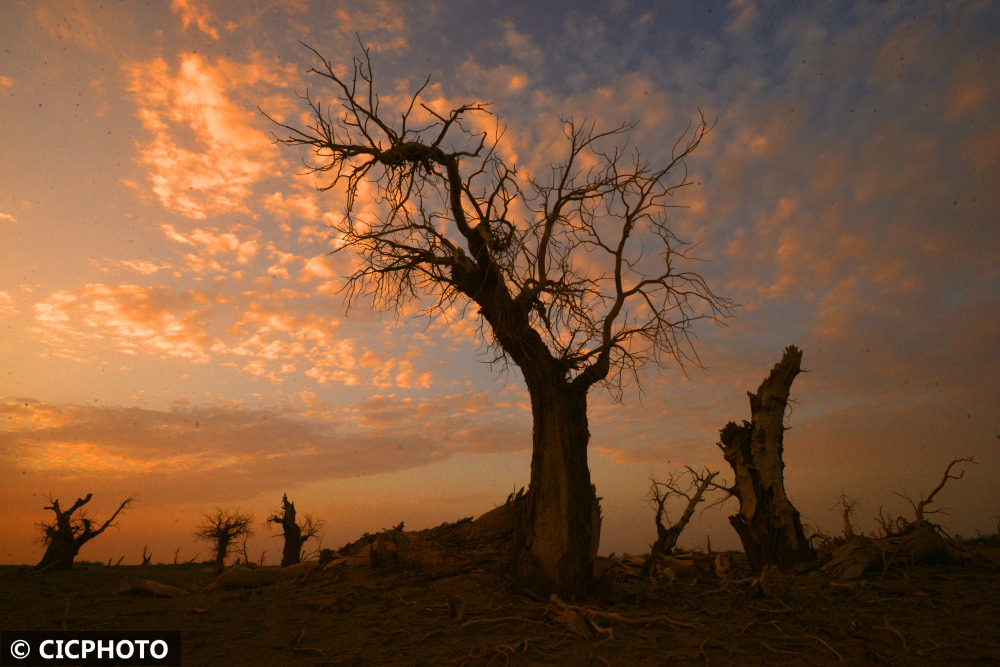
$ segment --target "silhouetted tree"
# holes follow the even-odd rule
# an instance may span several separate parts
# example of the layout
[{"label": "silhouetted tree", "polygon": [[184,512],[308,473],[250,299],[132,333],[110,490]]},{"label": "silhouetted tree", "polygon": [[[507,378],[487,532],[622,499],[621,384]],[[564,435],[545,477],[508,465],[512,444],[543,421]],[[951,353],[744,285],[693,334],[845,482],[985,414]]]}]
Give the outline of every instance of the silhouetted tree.
[{"label": "silhouetted tree", "polygon": [[[309,71],[330,83],[338,96],[333,109],[306,93],[312,119],[304,129],[274,121],[289,134],[277,140],[287,145],[308,147],[315,158],[310,171],[327,179],[318,189],[344,188],[348,199],[344,218],[332,224],[337,252],[355,252],[358,266],[344,285],[347,308],[366,297],[375,308],[402,310],[407,303],[429,297],[424,313],[432,317],[469,306],[480,323],[482,336],[501,362],[513,362],[521,371],[532,401],[533,448],[524,546],[517,565],[523,583],[539,592],[553,590],[565,596],[582,596],[591,585],[602,517],[586,459],[589,439],[587,397],[592,386],[602,384],[620,399],[623,381],[649,363],[698,361],[689,351],[693,324],[702,319],[716,320],[730,313],[731,302],[713,293],[699,274],[682,269],[689,246],[675,237],[665,214],[678,190],[689,184],[685,162],[711,128],[703,116],[675,143],[670,160],[655,166],[627,145],[633,123],[598,131],[595,122],[564,121],[566,148],[563,160],[542,173],[524,177],[500,155],[497,142],[468,128],[469,118],[489,114],[486,105],[474,101],[441,113],[420,101],[429,78],[403,107],[387,111],[378,97],[368,50],[343,74],[311,47],[320,64]],[[358,194],[375,200],[362,216],[355,205]]]},{"label": "silhouetted tree", "polygon": [[213,543],[216,555],[215,573],[219,574],[223,571],[226,558],[233,539],[244,536],[251,537],[254,533],[252,526],[254,519],[253,513],[242,513],[238,510],[224,510],[218,507],[214,513],[202,513],[205,520],[195,533],[196,537]]},{"label": "silhouetted tree", "polygon": [[281,513],[275,512],[268,518],[267,523],[281,525],[284,544],[281,568],[301,562],[302,547],[309,539],[317,537],[322,526],[322,522],[307,514],[301,525],[297,523],[295,504],[287,499],[287,494],[283,494]]},{"label": "silhouetted tree", "polygon": [[92,494],[88,494],[85,498],[79,499],[67,510],[61,510],[58,499],[48,498],[52,504],[43,508],[54,511],[55,519],[52,523],[43,523],[38,524],[42,534],[41,541],[47,546],[41,560],[36,566],[37,570],[49,569],[66,570],[71,569],[75,558],[82,546],[105,531],[114,521],[119,514],[134,501],[134,497],[129,497],[120,504],[118,508],[105,523],[96,528],[97,523],[86,515],[82,509],[92,498]]}]

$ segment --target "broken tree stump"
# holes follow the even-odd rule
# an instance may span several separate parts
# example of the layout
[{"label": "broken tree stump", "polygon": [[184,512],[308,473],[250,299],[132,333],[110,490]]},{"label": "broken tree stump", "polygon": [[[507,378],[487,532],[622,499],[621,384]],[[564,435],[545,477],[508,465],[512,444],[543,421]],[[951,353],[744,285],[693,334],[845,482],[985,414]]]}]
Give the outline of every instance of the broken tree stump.
[{"label": "broken tree stump", "polygon": [[796,564],[816,560],[815,552],[804,536],[799,513],[788,498],[784,488],[783,435],[785,428],[783,421],[792,382],[801,369],[802,352],[794,346],[789,346],[755,393],[748,392],[751,409],[751,420],[740,425],[730,421],[721,431],[719,446],[735,474],[735,482],[731,492],[740,500],[740,511],[729,519],[740,538],[752,570],[759,573],[767,565],[789,568]]}]

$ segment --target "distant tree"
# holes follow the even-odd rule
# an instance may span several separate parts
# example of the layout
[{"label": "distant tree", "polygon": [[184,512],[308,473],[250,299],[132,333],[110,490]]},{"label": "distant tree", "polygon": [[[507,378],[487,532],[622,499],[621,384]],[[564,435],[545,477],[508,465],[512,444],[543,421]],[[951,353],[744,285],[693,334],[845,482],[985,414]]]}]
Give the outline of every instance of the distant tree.
[{"label": "distant tree", "polygon": [[[710,490],[723,492],[721,499],[716,501],[713,505],[726,499],[732,494],[730,489],[713,481],[720,473],[704,468],[700,471],[686,466],[682,471],[671,472],[665,482],[658,481],[654,475],[650,479],[650,487],[647,498],[656,508],[654,521],[657,529],[657,538],[651,547],[651,551],[644,567],[644,572],[648,575],[652,570],[653,564],[658,557],[669,555],[675,547],[680,535],[690,522],[698,505],[706,500],[705,493]],[[670,524],[667,514],[667,502],[675,498],[684,498],[684,508],[676,521]]]},{"label": "distant tree", "polygon": [[230,547],[234,539],[245,536],[249,537],[254,534],[252,527],[255,516],[251,513],[242,513],[238,510],[224,510],[218,507],[213,514],[203,513],[204,521],[195,532],[196,537],[213,543],[216,555],[215,564],[215,573],[220,574],[223,570]]},{"label": "distant tree", "polygon": [[[309,148],[315,158],[310,171],[329,180],[318,189],[344,188],[348,200],[344,217],[332,224],[337,252],[355,252],[357,267],[344,285],[347,308],[366,298],[375,308],[402,311],[408,303],[426,298],[424,314],[433,317],[458,310],[478,319],[483,338],[501,362],[519,367],[532,400],[533,448],[524,546],[517,563],[523,584],[540,592],[553,590],[570,597],[584,595],[591,586],[600,533],[600,507],[588,466],[588,391],[599,383],[620,400],[623,382],[645,366],[697,360],[689,351],[694,323],[728,316],[733,303],[713,293],[700,274],[683,269],[689,246],[675,237],[666,215],[678,190],[689,184],[685,161],[712,128],[702,116],[674,145],[670,159],[654,166],[628,145],[633,123],[598,131],[595,122],[564,121],[566,148],[562,161],[537,174],[524,176],[501,156],[496,143],[470,129],[469,118],[489,114],[486,105],[471,101],[442,114],[420,101],[429,78],[401,108],[387,111],[376,91],[369,51],[362,46],[363,54],[345,74],[310,47],[320,63],[309,71],[332,84],[338,99],[332,108],[305,93],[312,117],[304,129],[275,121],[287,134],[279,142]],[[375,200],[362,214],[355,205],[359,195]]]},{"label": "distant tree", "polygon": [[267,520],[269,524],[275,524],[281,526],[284,544],[281,568],[301,562],[303,545],[310,539],[318,537],[323,523],[310,515],[306,515],[302,524],[297,523],[295,504],[287,499],[287,494],[283,494],[281,512],[274,512]]},{"label": "distant tree", "polygon": [[842,492],[834,508],[841,511],[844,526],[843,529],[843,536],[845,540],[850,540],[855,536],[853,524],[851,519],[855,512],[857,503],[856,499],[848,497],[845,493]]},{"label": "distant tree", "polygon": [[79,499],[67,510],[61,510],[58,499],[48,498],[52,504],[43,508],[54,511],[55,519],[52,523],[41,522],[38,526],[42,533],[41,542],[47,546],[41,561],[36,565],[36,570],[52,569],[61,570],[68,570],[72,568],[73,562],[82,546],[105,531],[114,521],[120,513],[134,501],[134,496],[122,501],[118,508],[105,523],[95,528],[98,524],[84,513],[83,508],[92,498],[92,494],[87,494],[85,498]]}]

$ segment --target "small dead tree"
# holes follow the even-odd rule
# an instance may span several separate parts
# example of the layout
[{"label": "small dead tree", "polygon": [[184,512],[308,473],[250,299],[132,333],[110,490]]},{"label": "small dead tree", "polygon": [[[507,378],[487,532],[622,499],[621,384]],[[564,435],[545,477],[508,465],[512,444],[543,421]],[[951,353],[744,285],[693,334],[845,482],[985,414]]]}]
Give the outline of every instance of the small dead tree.
[{"label": "small dead tree", "polygon": [[851,520],[857,503],[856,499],[847,497],[843,492],[834,507],[842,512],[842,516],[844,525],[843,531],[845,540],[849,540],[855,536],[854,529]]},{"label": "small dead tree", "polygon": [[740,512],[730,517],[730,522],[738,533],[753,571],[760,571],[765,565],[776,565],[783,568],[816,559],[815,552],[805,537],[799,514],[786,495],[783,476],[783,450],[784,416],[792,382],[800,371],[802,352],[794,346],[789,346],[755,393],[748,392],[751,409],[751,421],[739,425],[731,421],[721,430],[719,446],[735,474],[733,492],[740,500]]},{"label": "small dead tree", "polygon": [[301,526],[297,521],[294,503],[287,499],[287,494],[283,494],[281,513],[275,512],[266,520],[270,524],[275,524],[281,526],[284,544],[281,568],[301,562],[303,545],[310,539],[317,538],[323,523],[310,515],[306,515]]},{"label": "small dead tree", "polygon": [[866,572],[880,569],[884,572],[892,565],[915,565],[937,563],[953,563],[968,562],[973,556],[958,544],[943,536],[943,529],[927,520],[925,514],[946,513],[942,510],[927,511],[927,507],[944,487],[949,479],[961,479],[965,474],[952,474],[953,467],[961,463],[977,463],[972,456],[953,460],[947,467],[940,482],[927,497],[915,502],[907,496],[898,493],[914,507],[915,518],[912,522],[901,516],[894,518],[880,508],[876,520],[880,527],[881,534],[876,533],[874,540],[864,536],[855,536],[833,552],[828,562],[823,565],[823,570],[840,579],[850,579],[860,577]]},{"label": "small dead tree", "polygon": [[54,569],[59,570],[68,570],[72,568],[73,562],[82,546],[105,531],[115,520],[120,513],[134,501],[134,497],[130,497],[123,501],[107,521],[100,526],[83,512],[82,507],[91,501],[92,494],[88,494],[85,498],[79,499],[67,510],[61,510],[58,499],[48,498],[52,504],[43,508],[54,511],[55,519],[51,524],[42,522],[37,525],[42,533],[40,540],[47,548],[41,560],[36,566],[36,570]]},{"label": "small dead tree", "polygon": [[248,537],[254,534],[252,527],[254,519],[253,513],[243,513],[238,510],[225,510],[218,507],[213,514],[203,513],[204,521],[195,532],[196,537],[213,543],[216,555],[215,573],[220,575],[223,570],[226,558],[233,540],[244,536]]},{"label": "small dead tree", "polygon": [[939,509],[925,512],[927,506],[931,504],[936,496],[944,487],[949,479],[961,479],[964,475],[964,469],[959,475],[953,475],[952,470],[955,466],[961,463],[967,463],[978,464],[973,457],[962,457],[964,458],[955,459],[948,465],[940,482],[931,492],[926,499],[922,497],[921,500],[915,503],[909,496],[903,496],[911,505],[914,508],[915,516],[914,526],[921,528],[929,524],[925,517],[925,514],[947,514],[947,509]]},{"label": "small dead tree", "polygon": [[[661,482],[651,475],[650,479],[651,483],[647,499],[656,506],[655,522],[657,530],[657,540],[651,547],[651,551],[644,566],[644,574],[649,575],[656,559],[661,556],[670,555],[675,547],[680,535],[692,518],[697,505],[704,501],[706,491],[711,489],[724,491],[726,495],[720,501],[732,495],[729,489],[714,482],[719,473],[705,468],[699,471],[686,466],[684,470],[671,473],[665,481]],[[684,498],[686,502],[684,510],[677,521],[668,526],[663,521],[669,521],[667,514],[667,501],[673,498]]]}]

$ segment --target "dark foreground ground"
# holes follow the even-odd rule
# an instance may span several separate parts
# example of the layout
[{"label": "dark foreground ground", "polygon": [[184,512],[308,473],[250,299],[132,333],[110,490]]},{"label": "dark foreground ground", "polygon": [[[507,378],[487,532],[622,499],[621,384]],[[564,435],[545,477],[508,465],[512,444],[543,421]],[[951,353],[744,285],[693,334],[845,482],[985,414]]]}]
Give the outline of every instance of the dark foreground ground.
[{"label": "dark foreground ground", "polygon": [[573,665],[752,664],[771,665],[1000,663],[1000,550],[983,550],[971,565],[896,568],[848,583],[831,582],[821,571],[796,574],[787,593],[769,597],[749,578],[718,579],[710,576],[654,582],[629,577],[619,564],[603,560],[606,575],[601,598],[586,605],[565,605],[558,601],[531,599],[505,587],[502,568],[491,563],[455,568],[377,568],[348,564],[263,588],[222,589],[166,599],[144,592],[123,592],[124,585],[142,578],[197,591],[214,579],[204,566],[82,567],[70,572],[31,573],[27,568],[0,566],[0,630],[181,630],[184,665]]}]

